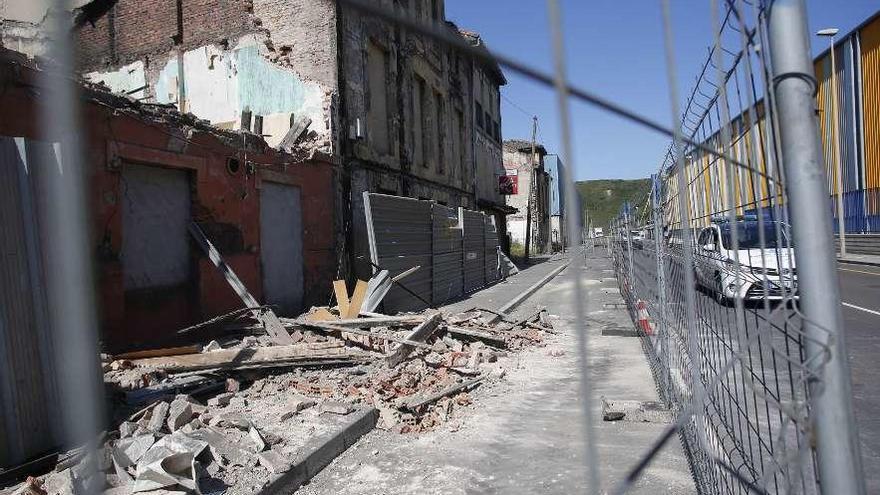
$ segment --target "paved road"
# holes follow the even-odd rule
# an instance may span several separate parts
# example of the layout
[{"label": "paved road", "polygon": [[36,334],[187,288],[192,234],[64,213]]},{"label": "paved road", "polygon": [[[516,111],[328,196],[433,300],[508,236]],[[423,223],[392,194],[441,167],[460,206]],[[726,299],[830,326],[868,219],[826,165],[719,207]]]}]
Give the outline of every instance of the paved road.
[{"label": "paved road", "polygon": [[[868,493],[880,493],[880,359],[880,267],[846,264],[838,264],[848,357],[851,364],[853,380],[853,399],[863,457]],[[762,413],[761,401],[755,399],[744,387],[741,372],[735,369],[719,388],[715,400],[722,404],[733,402],[758,404],[759,408],[745,407],[756,426],[750,435],[741,425],[749,426],[743,414],[719,412],[719,420],[724,423],[720,433],[728,433],[739,440],[743,456],[756,460],[772,451],[767,434],[762,433],[763,427],[776,422],[772,414]],[[706,353],[703,358],[714,364],[725,362],[741,344],[737,340],[737,321],[735,309],[719,305],[707,291],[699,291],[696,299],[702,346]],[[773,305],[769,319],[773,345],[795,355],[797,333],[801,325],[790,310]],[[767,389],[784,397],[790,394],[791,388],[785,367],[771,361],[772,355],[753,352],[749,356],[752,367],[771,374],[759,377],[758,385],[766,384]],[[656,282],[656,261],[652,250],[634,250],[634,278],[647,298],[656,297],[652,287]],[[762,304],[747,304],[743,324],[747,334],[755,336],[760,325],[764,329],[765,311]],[[676,296],[674,288],[667,292],[667,312],[683,316],[683,295]],[[671,278],[681,278],[681,273],[674,273]],[[651,307],[651,313],[656,315],[658,308]],[[761,360],[765,363],[763,368],[756,363]],[[769,348],[765,341],[760,347]]]},{"label": "paved road", "polygon": [[845,264],[838,264],[838,270],[840,281],[848,353],[852,369],[854,405],[858,424],[864,464],[869,493],[880,493],[880,361],[878,357],[880,353],[880,267]]}]

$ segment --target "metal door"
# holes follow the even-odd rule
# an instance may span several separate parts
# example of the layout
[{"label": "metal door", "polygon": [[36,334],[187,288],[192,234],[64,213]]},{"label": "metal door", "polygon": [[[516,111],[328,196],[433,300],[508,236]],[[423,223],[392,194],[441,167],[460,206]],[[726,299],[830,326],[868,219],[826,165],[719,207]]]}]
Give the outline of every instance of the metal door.
[{"label": "metal door", "polygon": [[176,339],[175,330],[199,318],[192,264],[188,226],[191,221],[190,177],[187,171],[128,163],[123,163],[121,204],[122,214],[122,246],[121,255],[125,296],[125,333],[108,336],[114,347],[123,348],[165,344]]},{"label": "metal door", "polygon": [[266,303],[275,307],[277,312],[284,315],[296,315],[302,309],[303,293],[303,267],[301,190],[297,187],[268,182],[263,182],[261,192],[260,208],[261,256],[264,298]]}]

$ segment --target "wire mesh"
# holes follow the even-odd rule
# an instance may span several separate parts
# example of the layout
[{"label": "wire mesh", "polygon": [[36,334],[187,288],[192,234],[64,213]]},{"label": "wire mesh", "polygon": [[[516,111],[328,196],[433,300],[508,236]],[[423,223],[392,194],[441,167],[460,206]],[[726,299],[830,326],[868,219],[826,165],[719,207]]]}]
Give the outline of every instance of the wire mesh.
[{"label": "wire mesh", "polygon": [[[707,493],[818,493],[819,487],[811,434],[809,381],[821,379],[807,361],[803,316],[798,309],[797,270],[787,212],[786,181],[778,160],[771,95],[766,86],[770,72],[760,41],[766,34],[766,15],[761,5],[729,0],[723,7],[713,4],[715,41],[681,116],[682,134],[720,152],[714,156],[679,141],[671,143],[658,175],[653,177],[651,200],[639,214],[628,205],[613,226],[612,254],[622,290],[634,318],[649,316],[657,330],[643,337],[663,399],[679,414],[680,434],[700,491]],[[743,166],[731,163],[725,156],[738,160]]]}]

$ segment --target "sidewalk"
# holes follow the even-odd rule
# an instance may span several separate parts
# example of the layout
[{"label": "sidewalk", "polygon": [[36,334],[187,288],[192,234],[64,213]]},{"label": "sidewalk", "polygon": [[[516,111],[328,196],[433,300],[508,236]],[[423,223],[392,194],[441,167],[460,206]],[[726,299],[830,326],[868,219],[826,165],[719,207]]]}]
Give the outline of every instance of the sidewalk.
[{"label": "sidewalk", "polygon": [[844,263],[874,266],[880,266],[880,256],[876,255],[858,254],[847,253],[847,256],[842,257],[838,255],[837,258],[838,262]]},{"label": "sidewalk", "polygon": [[[589,379],[593,387],[591,407],[602,490],[609,490],[645,455],[664,430],[666,424],[623,421],[607,422],[602,419],[600,398],[648,401],[657,400],[656,389],[638,338],[602,336],[603,330],[633,327],[626,309],[604,309],[603,304],[620,297],[607,289],[617,286],[607,258],[591,258],[587,269],[579,258],[513,312],[515,318],[533,311],[537,305],[547,306],[557,334],[545,338],[545,346],[511,353],[498,361],[507,371],[505,378],[471,392],[472,405],[440,428],[425,433],[401,435],[375,429],[329,465],[298,493],[313,495],[364,495],[377,493],[430,494],[505,493],[589,493],[585,455],[586,438],[583,429],[580,355],[572,305],[572,270],[586,283],[587,294]],[[649,495],[694,493],[694,486],[679,442],[672,440],[659,452],[629,492]],[[566,261],[547,261],[511,278],[507,283],[496,285],[456,304],[463,308],[486,305],[497,307]]]},{"label": "sidewalk", "polygon": [[439,308],[444,311],[452,313],[461,312],[476,307],[496,310],[525,290],[571,259],[571,255],[567,253],[565,259],[558,255],[526,267],[520,267],[520,272],[507,278],[506,280],[470,294],[463,299]]}]

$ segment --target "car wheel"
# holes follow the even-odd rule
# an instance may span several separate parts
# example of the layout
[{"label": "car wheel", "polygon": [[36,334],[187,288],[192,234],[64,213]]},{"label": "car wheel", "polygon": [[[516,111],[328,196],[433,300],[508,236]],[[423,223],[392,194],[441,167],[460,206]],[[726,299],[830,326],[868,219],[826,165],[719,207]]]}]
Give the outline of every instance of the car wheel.
[{"label": "car wheel", "polygon": [[724,295],[722,278],[720,273],[716,273],[715,278],[715,288],[714,290],[715,294],[715,298],[718,303],[723,306],[729,306],[729,299]]}]

